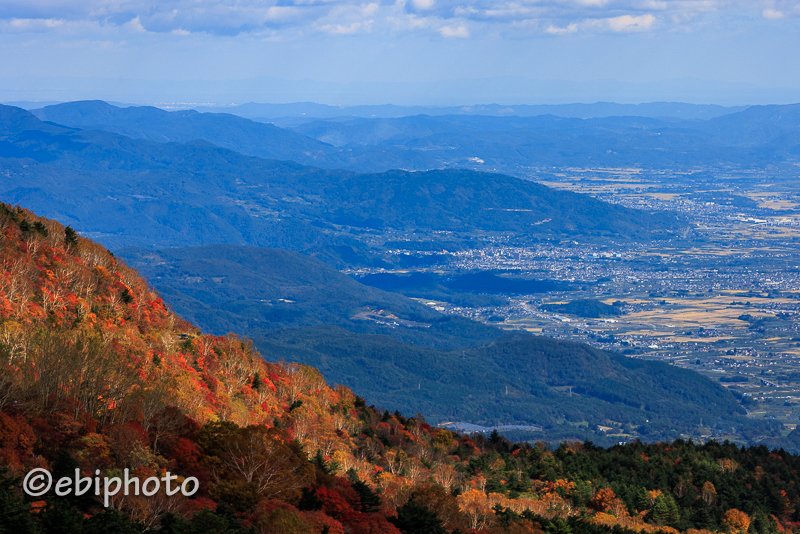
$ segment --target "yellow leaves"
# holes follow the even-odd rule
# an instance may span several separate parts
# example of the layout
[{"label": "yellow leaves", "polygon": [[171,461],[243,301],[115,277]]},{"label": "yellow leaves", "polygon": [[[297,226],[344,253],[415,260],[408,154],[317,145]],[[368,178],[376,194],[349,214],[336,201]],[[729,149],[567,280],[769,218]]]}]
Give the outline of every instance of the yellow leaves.
[{"label": "yellow leaves", "polygon": [[457,499],[458,506],[460,511],[465,514],[468,519],[471,528],[477,530],[482,528],[487,525],[493,515],[491,503],[488,496],[481,491],[473,489],[459,495]]},{"label": "yellow leaves", "polygon": [[78,447],[74,455],[76,459],[82,466],[85,470],[92,470],[96,467],[101,467],[110,463],[111,449],[110,445],[107,440],[106,436],[95,433],[89,433],[78,440]]},{"label": "yellow leaves", "polygon": [[454,443],[453,433],[445,429],[435,429],[433,432],[433,443],[434,447],[442,451],[446,451],[453,447],[455,442]]},{"label": "yellow leaves", "polygon": [[462,476],[452,466],[448,464],[441,463],[433,469],[433,475],[434,481],[449,491],[450,491],[455,484],[461,480]]},{"label": "yellow leaves", "polygon": [[25,358],[25,349],[26,330],[17,321],[6,321],[0,325],[0,344],[4,345],[9,349],[10,363],[19,357]]},{"label": "yellow leaves", "polygon": [[[626,513],[621,513],[597,512],[591,520],[592,523],[612,528],[617,525],[625,529],[637,532],[653,533],[655,532],[673,534],[680,534],[677,530],[672,527],[652,525],[647,523],[640,517],[631,517]],[[706,534],[712,533],[702,533]]]},{"label": "yellow leaves", "polygon": [[737,532],[745,532],[748,530],[751,520],[746,514],[736,509],[730,509],[724,513],[722,519],[723,523],[730,531]]},{"label": "yellow leaves", "polygon": [[574,482],[569,481],[565,479],[558,479],[554,484],[553,490],[556,491],[562,490],[563,493],[570,493],[574,490],[575,486]]},{"label": "yellow leaves", "polygon": [[724,473],[729,473],[734,472],[739,466],[739,464],[733,460],[729,459],[718,459],[717,463]]},{"label": "yellow leaves", "polygon": [[617,524],[617,519],[614,515],[607,513],[603,512],[599,512],[593,517],[592,523],[605,526],[612,527]]},{"label": "yellow leaves", "polygon": [[714,485],[710,481],[706,481],[702,487],[701,494],[702,498],[707,504],[712,505],[716,502],[717,494]]},{"label": "yellow leaves", "polygon": [[346,472],[352,468],[354,468],[356,464],[356,461],[352,454],[349,450],[335,450],[332,456],[332,461],[340,465],[342,472]]}]

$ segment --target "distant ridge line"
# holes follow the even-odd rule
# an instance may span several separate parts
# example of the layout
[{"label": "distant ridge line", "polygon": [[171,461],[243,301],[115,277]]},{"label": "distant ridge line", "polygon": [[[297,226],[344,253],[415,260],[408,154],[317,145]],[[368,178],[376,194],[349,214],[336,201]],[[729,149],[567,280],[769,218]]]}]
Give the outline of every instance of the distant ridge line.
[{"label": "distant ridge line", "polygon": [[307,102],[284,104],[256,103],[252,102],[233,106],[185,106],[201,112],[228,113],[256,120],[287,118],[326,119],[344,117],[379,118],[395,118],[419,115],[439,116],[455,115],[514,116],[527,117],[550,115],[571,118],[597,118],[617,116],[634,116],[656,118],[695,119],[704,120],[742,111],[750,106],[724,106],[709,104],[692,104],[677,102],[655,102],[636,104],[621,104],[610,102],[528,105],[480,104],[456,106],[405,106],[389,104],[383,105],[337,106]]}]

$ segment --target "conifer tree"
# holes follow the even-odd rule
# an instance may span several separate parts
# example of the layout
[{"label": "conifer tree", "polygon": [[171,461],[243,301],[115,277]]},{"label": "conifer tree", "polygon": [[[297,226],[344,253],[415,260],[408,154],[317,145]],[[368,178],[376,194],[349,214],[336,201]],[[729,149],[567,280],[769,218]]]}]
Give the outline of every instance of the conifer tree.
[{"label": "conifer tree", "polygon": [[0,534],[32,534],[36,532],[33,516],[30,512],[31,506],[23,500],[16,490],[20,485],[20,481],[7,475],[8,471],[8,467],[0,467]]},{"label": "conifer tree", "polygon": [[390,521],[407,534],[446,534],[447,532],[442,525],[442,521],[436,515],[427,508],[411,500],[403,506],[398,509],[396,518],[391,518]]},{"label": "conifer tree", "polygon": [[78,235],[76,231],[69,226],[65,227],[65,244],[67,248],[77,246],[78,242]]}]

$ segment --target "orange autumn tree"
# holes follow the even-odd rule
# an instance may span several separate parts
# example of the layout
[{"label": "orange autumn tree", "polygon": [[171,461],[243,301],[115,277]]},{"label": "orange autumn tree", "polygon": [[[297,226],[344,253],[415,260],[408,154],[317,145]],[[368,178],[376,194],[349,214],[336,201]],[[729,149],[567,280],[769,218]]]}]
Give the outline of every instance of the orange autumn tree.
[{"label": "orange autumn tree", "polygon": [[[445,529],[493,534],[570,530],[624,529],[628,532],[677,532],[668,525],[686,525],[691,519],[688,510],[714,504],[712,528],[739,531],[749,528],[749,518],[716,496],[727,493],[730,478],[747,478],[749,495],[774,488],[772,499],[785,505],[766,520],[787,533],[796,528],[791,514],[798,500],[788,481],[800,467],[787,453],[744,452],[713,444],[631,444],[609,450],[571,442],[558,448],[462,435],[427,424],[422,416],[408,418],[371,407],[345,387],[329,388],[319,371],[305,365],[265,363],[250,341],[234,336],[207,336],[172,313],[154,291],[125,264],[100,247],[57,224],[20,209],[0,206],[0,461],[14,476],[36,467],[53,467],[56,451],[65,449],[85,475],[98,467],[106,476],[128,467],[138,476],[162,475],[167,470],[200,479],[200,496],[190,499],[115,497],[111,505],[150,530],[157,530],[165,513],[188,518],[213,512],[220,503],[235,507],[237,517],[260,533],[394,533],[390,523],[409,502],[424,505],[442,521]],[[613,479],[615,461],[598,474],[583,468],[612,454],[634,464],[648,490],[615,494],[626,482]],[[667,471],[679,463],[715,467],[705,484],[696,469],[659,486],[656,470]],[[693,491],[700,497],[674,514],[674,501]],[[760,466],[751,471],[748,456],[761,453]],[[46,500],[36,505],[37,517],[48,514]]]},{"label": "orange autumn tree", "polygon": [[13,398],[16,404],[35,413],[52,413],[68,405],[73,417],[90,416],[101,425],[136,420],[149,429],[153,416],[172,404],[199,422],[224,418],[242,425],[271,421],[283,412],[275,384],[287,379],[286,368],[264,362],[249,343],[231,335],[225,337],[204,335],[175,315],[135,272],[101,247],[54,222],[37,216],[26,210],[0,204],[0,388],[0,408]]},{"label": "orange autumn tree", "polygon": [[474,530],[478,530],[488,525],[493,515],[491,502],[485,493],[475,488],[457,496],[459,510],[467,516],[470,528]]},{"label": "orange autumn tree", "polygon": [[746,532],[750,525],[750,518],[744,513],[736,509],[729,509],[723,515],[722,520],[724,525],[732,532]]}]

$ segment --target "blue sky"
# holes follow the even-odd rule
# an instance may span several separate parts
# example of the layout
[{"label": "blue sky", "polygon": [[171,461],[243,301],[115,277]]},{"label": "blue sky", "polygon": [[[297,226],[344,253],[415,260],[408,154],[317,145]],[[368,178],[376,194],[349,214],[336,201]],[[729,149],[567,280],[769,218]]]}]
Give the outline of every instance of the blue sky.
[{"label": "blue sky", "polygon": [[627,102],[666,100],[734,104],[800,101],[800,0],[380,0],[359,2],[344,0],[0,0],[0,100],[64,100],[91,98],[135,102],[284,102],[310,100],[332,104],[383,103],[412,104],[533,103],[608,100]]}]

